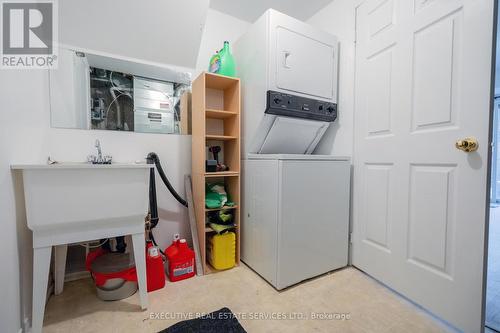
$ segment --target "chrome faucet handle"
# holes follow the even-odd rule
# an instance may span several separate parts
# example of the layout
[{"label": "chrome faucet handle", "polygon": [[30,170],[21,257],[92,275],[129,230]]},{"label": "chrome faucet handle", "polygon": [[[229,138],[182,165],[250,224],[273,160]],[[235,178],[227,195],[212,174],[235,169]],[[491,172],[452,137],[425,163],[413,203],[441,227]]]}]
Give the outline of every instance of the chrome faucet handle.
[{"label": "chrome faucet handle", "polygon": [[52,160],[52,159],[49,155],[47,159],[47,164],[50,165],[56,164],[59,163],[55,160]]},{"label": "chrome faucet handle", "polygon": [[103,164],[112,164],[112,156],[108,155],[105,155],[103,158]]},{"label": "chrome faucet handle", "polygon": [[98,158],[94,155],[88,155],[87,158],[87,162],[93,164],[94,164],[97,159]]}]

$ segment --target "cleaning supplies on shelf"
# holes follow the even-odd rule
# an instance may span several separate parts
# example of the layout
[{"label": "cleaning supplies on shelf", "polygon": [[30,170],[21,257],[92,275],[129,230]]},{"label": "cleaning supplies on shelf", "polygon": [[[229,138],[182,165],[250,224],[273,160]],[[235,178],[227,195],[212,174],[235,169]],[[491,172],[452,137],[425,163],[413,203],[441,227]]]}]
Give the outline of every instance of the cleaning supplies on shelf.
[{"label": "cleaning supplies on shelf", "polygon": [[233,224],[229,225],[224,225],[213,223],[209,223],[209,227],[218,234],[222,234],[227,231],[236,227],[237,226]]},{"label": "cleaning supplies on shelf", "polygon": [[229,230],[235,228],[234,221],[234,216],[231,209],[222,209],[217,211],[211,211],[207,213],[207,222],[211,229],[220,234]]},{"label": "cleaning supplies on shelf", "polygon": [[146,265],[147,287],[147,291],[150,292],[161,289],[165,286],[165,272],[164,267],[163,260],[157,247],[149,240],[146,244]]},{"label": "cleaning supplies on shelf", "polygon": [[226,225],[232,224],[234,219],[233,216],[232,211],[228,209],[220,209],[222,210],[208,212],[208,221],[211,223]]},{"label": "cleaning supplies on shelf", "polygon": [[167,248],[165,252],[167,259],[167,272],[169,279],[173,282],[178,281],[192,277],[195,273],[195,255],[193,250],[189,248],[185,239],[179,239],[174,238],[173,244]]},{"label": "cleaning supplies on shelf", "polygon": [[215,234],[208,237],[207,248],[207,257],[209,262],[214,268],[219,270],[223,270],[231,268],[235,266],[236,258],[236,236],[234,232],[228,232],[221,234]]},{"label": "cleaning supplies on shelf", "polygon": [[225,206],[234,206],[234,203],[228,200],[228,196],[225,190],[224,184],[220,182],[214,183],[207,183],[205,191],[205,204],[207,208],[212,209],[221,208]]},{"label": "cleaning supplies on shelf", "polygon": [[212,73],[217,73],[220,71],[221,61],[219,53],[219,51],[216,51],[216,52],[210,59],[208,71]]},{"label": "cleaning supplies on shelf", "polygon": [[225,41],[222,49],[211,57],[209,65],[209,72],[218,74],[228,76],[234,77],[236,73],[236,69],[235,62],[234,58],[230,50],[229,43],[228,41]]},{"label": "cleaning supplies on shelf", "polygon": [[223,49],[219,52],[221,60],[221,65],[218,74],[234,77],[236,73],[234,57],[231,53],[228,40],[227,42],[225,40]]}]

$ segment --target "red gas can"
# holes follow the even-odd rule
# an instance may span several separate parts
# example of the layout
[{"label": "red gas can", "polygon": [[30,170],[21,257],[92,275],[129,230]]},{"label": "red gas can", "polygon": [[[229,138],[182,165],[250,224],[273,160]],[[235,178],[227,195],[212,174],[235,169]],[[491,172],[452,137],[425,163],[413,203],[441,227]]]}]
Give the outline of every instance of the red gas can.
[{"label": "red gas can", "polygon": [[155,247],[152,242],[147,242],[146,247],[146,264],[147,286],[147,291],[149,292],[157,290],[163,288],[165,285],[165,275],[163,261],[159,252],[158,248]]},{"label": "red gas can", "polygon": [[167,258],[168,274],[170,281],[174,282],[192,277],[195,274],[194,259],[195,256],[194,251],[189,248],[185,239],[181,239],[178,243],[174,242],[166,251]]}]

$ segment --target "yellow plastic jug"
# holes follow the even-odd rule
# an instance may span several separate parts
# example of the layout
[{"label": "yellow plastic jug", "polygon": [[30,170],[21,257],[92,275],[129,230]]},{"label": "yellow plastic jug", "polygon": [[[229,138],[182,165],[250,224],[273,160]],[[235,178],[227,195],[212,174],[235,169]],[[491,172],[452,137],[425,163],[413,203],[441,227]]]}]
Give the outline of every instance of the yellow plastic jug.
[{"label": "yellow plastic jug", "polygon": [[212,236],[209,236],[207,244],[207,257],[209,262],[215,269],[219,270],[223,270],[231,268],[235,266],[236,248],[236,236],[234,232],[228,232],[223,234],[216,234]]}]

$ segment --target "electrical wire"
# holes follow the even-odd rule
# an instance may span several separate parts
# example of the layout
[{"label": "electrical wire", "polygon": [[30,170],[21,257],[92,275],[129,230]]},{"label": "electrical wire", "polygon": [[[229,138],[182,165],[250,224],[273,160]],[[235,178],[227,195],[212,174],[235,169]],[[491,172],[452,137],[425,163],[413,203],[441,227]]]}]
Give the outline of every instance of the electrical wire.
[{"label": "electrical wire", "polygon": [[[113,76],[115,72],[113,71],[111,71],[109,77],[109,81],[113,87],[117,90],[122,93],[126,93],[126,89],[127,90],[131,89],[129,88],[117,85],[113,80]],[[122,76],[124,76],[123,73]]]},{"label": "electrical wire", "polygon": [[126,92],[122,92],[114,98],[109,105],[106,111],[106,118],[108,117],[108,113],[112,105],[120,96],[124,95],[130,97],[128,98],[132,98],[132,96],[128,93]]}]

